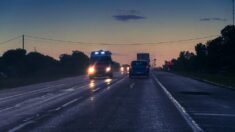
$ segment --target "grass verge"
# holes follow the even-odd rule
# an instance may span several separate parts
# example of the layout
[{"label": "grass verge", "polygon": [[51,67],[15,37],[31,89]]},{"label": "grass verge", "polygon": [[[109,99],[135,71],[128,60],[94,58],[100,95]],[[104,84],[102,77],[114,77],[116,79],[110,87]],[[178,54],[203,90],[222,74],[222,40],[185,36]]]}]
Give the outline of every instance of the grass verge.
[{"label": "grass verge", "polygon": [[235,75],[226,75],[214,74],[202,73],[186,72],[175,72],[173,73],[179,74],[185,76],[186,76],[200,80],[205,81],[207,81],[218,84],[230,87],[235,89]]}]

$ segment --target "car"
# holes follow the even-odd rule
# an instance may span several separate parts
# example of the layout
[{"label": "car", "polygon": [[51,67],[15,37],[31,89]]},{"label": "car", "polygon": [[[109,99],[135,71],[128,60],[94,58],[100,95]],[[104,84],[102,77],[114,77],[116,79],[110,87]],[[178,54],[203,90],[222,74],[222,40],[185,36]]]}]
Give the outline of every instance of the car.
[{"label": "car", "polygon": [[123,64],[120,69],[120,71],[122,74],[126,74],[129,73],[130,67],[131,66],[127,64]]},{"label": "car", "polygon": [[129,77],[132,78],[135,76],[143,76],[148,77],[149,75],[149,69],[150,69],[149,65],[147,61],[143,61],[137,60],[136,61],[132,61],[131,64],[130,72],[129,73]]}]

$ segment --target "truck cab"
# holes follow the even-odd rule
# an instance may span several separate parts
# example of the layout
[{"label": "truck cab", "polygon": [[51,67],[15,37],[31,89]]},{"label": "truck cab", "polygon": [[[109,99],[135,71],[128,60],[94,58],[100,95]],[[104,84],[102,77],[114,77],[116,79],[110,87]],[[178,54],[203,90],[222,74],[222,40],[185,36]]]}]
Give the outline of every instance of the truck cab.
[{"label": "truck cab", "polygon": [[109,51],[98,50],[100,51],[95,51],[91,52],[90,58],[90,62],[88,70],[88,75],[90,79],[93,79],[97,77],[106,77],[113,78],[113,71],[112,64],[113,64],[111,56],[113,54]]}]

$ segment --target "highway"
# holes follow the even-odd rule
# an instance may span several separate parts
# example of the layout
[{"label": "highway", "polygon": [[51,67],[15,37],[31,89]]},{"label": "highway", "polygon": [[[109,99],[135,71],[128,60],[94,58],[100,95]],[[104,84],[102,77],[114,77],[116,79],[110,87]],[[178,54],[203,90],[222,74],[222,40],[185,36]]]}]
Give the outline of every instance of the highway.
[{"label": "highway", "polygon": [[152,71],[149,78],[141,78],[129,79],[128,76],[116,73],[113,79],[103,79],[89,80],[87,76],[82,76],[67,78],[55,81],[37,84],[10,89],[0,90],[0,131],[10,131],[8,132],[20,131],[24,132],[31,131],[54,131],[59,132],[70,131],[93,132],[115,131],[118,132],[124,131],[131,132],[175,132],[206,131],[210,132],[219,131],[223,131],[230,132],[235,131],[235,102],[235,91],[227,88],[216,86],[202,82],[178,75],[166,72]]}]

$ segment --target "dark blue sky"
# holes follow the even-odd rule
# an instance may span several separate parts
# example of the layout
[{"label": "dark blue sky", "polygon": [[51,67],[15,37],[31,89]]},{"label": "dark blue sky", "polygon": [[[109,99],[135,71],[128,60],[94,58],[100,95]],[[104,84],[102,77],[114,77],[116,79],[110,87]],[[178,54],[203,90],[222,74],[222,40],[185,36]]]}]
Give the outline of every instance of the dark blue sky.
[{"label": "dark blue sky", "polygon": [[[212,35],[217,35],[222,28],[232,22],[232,17],[231,8],[232,10],[231,0],[0,0],[0,42],[9,38],[23,34],[60,39],[76,41],[116,43],[154,42],[176,40]],[[149,47],[130,47],[123,49],[123,47],[113,46],[114,47],[106,46],[102,47],[98,46],[71,46],[59,45],[57,49],[52,52],[48,50],[55,47],[56,43],[28,40],[28,50],[32,50],[34,46],[40,51],[56,57],[62,52],[69,52],[74,49],[83,50],[87,52],[97,49],[108,49],[123,55],[115,57],[120,61],[125,62],[123,56],[128,56],[129,61],[135,57],[135,53],[143,50],[147,52],[151,52],[153,57],[160,58],[161,63],[165,60],[176,56],[180,50],[192,50],[194,42],[189,42],[193,44],[180,45],[176,44],[169,44],[161,46]],[[9,48],[17,47],[19,41],[9,45],[0,47],[0,53]]]}]

